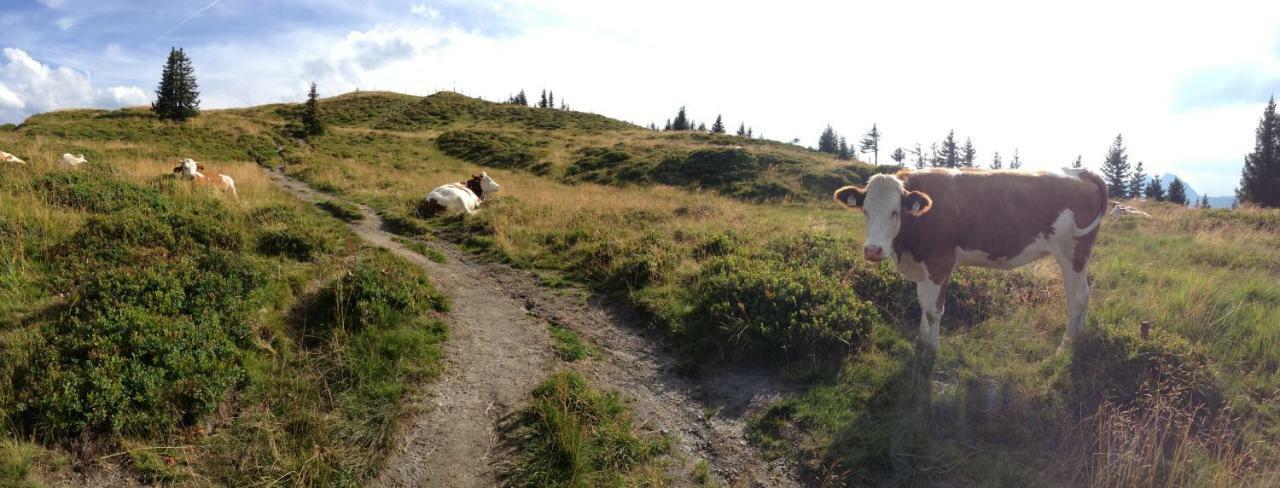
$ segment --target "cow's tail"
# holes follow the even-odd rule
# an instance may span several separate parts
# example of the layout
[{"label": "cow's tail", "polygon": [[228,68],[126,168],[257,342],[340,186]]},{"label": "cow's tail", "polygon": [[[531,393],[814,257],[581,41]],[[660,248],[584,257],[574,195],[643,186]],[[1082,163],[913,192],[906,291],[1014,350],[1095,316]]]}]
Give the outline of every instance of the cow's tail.
[{"label": "cow's tail", "polygon": [[1107,186],[1103,179],[1096,174],[1084,168],[1062,168],[1067,175],[1073,176],[1094,185],[1097,189],[1098,208],[1096,217],[1089,225],[1083,228],[1076,229],[1075,236],[1080,237],[1087,235],[1095,231],[1101,223],[1107,212],[1108,206],[1108,193]]}]

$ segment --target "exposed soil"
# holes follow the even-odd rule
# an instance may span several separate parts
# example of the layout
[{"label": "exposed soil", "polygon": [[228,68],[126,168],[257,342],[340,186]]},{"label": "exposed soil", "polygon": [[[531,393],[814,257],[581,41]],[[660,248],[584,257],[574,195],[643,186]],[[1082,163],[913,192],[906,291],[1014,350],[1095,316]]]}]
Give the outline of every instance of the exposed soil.
[{"label": "exposed soil", "polygon": [[[670,472],[678,485],[693,484],[688,472],[698,460],[708,460],[714,475],[729,486],[800,486],[795,470],[782,461],[766,462],[746,440],[746,417],[782,393],[784,387],[762,372],[723,369],[689,378],[676,373],[676,359],[664,351],[662,335],[648,330],[627,309],[580,290],[546,288],[529,272],[480,259],[443,240],[423,242],[446,255],[446,263],[433,262],[397,242],[373,209],[357,204],[365,217],[350,225],[359,236],[422,267],[454,304],[450,314],[451,338],[445,345],[445,373],[411,401],[412,416],[404,423],[386,468],[375,484],[383,486],[493,486],[499,484],[496,471],[505,456],[497,434],[499,421],[520,408],[534,387],[559,368],[573,368],[599,388],[618,390],[631,401],[639,424],[671,436],[676,462]],[[602,351],[601,358],[564,364],[554,357],[548,322],[573,330]],[[272,170],[271,180],[305,201],[337,199]]]}]

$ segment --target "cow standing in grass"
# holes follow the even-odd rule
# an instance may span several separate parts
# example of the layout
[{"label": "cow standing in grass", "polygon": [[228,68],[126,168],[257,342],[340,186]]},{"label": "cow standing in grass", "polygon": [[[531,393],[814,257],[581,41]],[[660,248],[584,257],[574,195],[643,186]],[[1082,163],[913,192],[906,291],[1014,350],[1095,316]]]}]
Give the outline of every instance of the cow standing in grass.
[{"label": "cow standing in grass", "polygon": [[501,186],[484,172],[479,175],[474,175],[467,182],[451,183],[438,187],[428,194],[423,203],[423,212],[428,215],[434,215],[444,211],[472,214],[487,197],[500,190]]},{"label": "cow standing in grass", "polygon": [[205,167],[191,159],[187,158],[178,162],[178,166],[173,168],[173,173],[181,177],[199,182],[205,182],[213,184],[223,190],[231,193],[234,198],[238,199],[238,194],[236,189],[234,180],[229,176],[224,174],[217,174],[215,178],[210,178],[204,174]]},{"label": "cow standing in grass", "polygon": [[87,162],[87,160],[83,154],[73,155],[69,153],[64,153],[60,161],[62,166],[68,168],[75,168]]},{"label": "cow standing in grass", "polygon": [[1098,176],[1084,169],[1065,169],[1064,173],[933,169],[872,176],[865,188],[847,186],[836,191],[834,199],[850,207],[861,208],[866,218],[867,234],[863,255],[869,260],[877,262],[892,258],[901,274],[916,284],[922,315],[919,330],[919,342],[929,355],[938,349],[940,322],[944,312],[945,290],[951,274],[957,266],[974,266],[999,269],[1013,269],[1052,255],[1063,271],[1069,320],[1063,344],[1079,335],[1085,323],[1090,291],[1085,271],[1107,204],[1107,186]]}]

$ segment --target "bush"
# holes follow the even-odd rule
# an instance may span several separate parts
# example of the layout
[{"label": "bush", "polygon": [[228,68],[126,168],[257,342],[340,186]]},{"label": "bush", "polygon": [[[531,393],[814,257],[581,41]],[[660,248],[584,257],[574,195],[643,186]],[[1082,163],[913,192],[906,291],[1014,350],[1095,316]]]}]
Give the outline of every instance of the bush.
[{"label": "bush", "polygon": [[871,325],[881,320],[874,305],[861,299],[851,287],[834,277],[807,266],[789,266],[780,259],[735,255],[711,260],[706,270],[706,277],[694,286],[691,299],[694,305],[687,318],[691,343],[701,350],[714,349],[737,356],[755,352],[777,359],[801,357],[808,354],[829,354],[849,351],[860,345]]},{"label": "bush", "polygon": [[16,416],[33,431],[64,439],[84,431],[149,436],[172,432],[176,427],[190,424],[212,411],[227,389],[240,378],[237,343],[246,340],[249,333],[248,312],[252,307],[254,292],[266,278],[260,270],[237,255],[217,252],[208,255],[133,268],[122,267],[100,272],[89,279],[72,297],[70,311],[42,328],[45,344],[36,350],[28,369],[15,371]]},{"label": "bush", "polygon": [[431,311],[447,311],[449,306],[447,297],[438,292],[419,268],[406,265],[388,253],[380,251],[363,258],[347,273],[322,293],[317,303],[318,320],[308,321],[310,325],[356,331],[369,327],[382,327],[402,321],[417,321],[422,314]]},{"label": "bush", "polygon": [[655,179],[665,183],[680,185],[690,185],[694,184],[710,187],[717,187],[750,180],[758,176],[763,167],[752,153],[743,149],[717,147],[695,150],[682,157],[674,156],[664,159],[655,170]]},{"label": "bush", "polygon": [[310,261],[331,253],[337,248],[337,240],[335,235],[325,229],[308,226],[277,226],[263,231],[257,238],[257,251],[262,254],[274,256],[284,256],[299,261]]},{"label": "bush", "polygon": [[99,213],[109,213],[128,209],[149,210],[159,210],[165,207],[159,192],[113,178],[107,178],[102,175],[87,171],[65,172],[46,173],[40,180],[38,186],[50,202],[61,206]]}]

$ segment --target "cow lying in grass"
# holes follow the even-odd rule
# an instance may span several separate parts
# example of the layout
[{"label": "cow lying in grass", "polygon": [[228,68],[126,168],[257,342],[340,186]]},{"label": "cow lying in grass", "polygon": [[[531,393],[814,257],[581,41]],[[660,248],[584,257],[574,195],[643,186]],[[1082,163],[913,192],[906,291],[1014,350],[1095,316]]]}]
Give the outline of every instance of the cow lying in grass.
[{"label": "cow lying in grass", "polygon": [[12,163],[21,164],[26,164],[26,162],[14,155],[8,152],[0,151],[0,161],[8,162]]},{"label": "cow lying in grass", "polygon": [[479,175],[474,175],[465,182],[447,184],[436,188],[427,195],[423,203],[423,212],[429,215],[434,215],[444,211],[459,213],[474,213],[488,196],[500,190],[501,186],[484,172]]},{"label": "cow lying in grass", "polygon": [[1151,217],[1151,215],[1141,210],[1134,207],[1116,202],[1112,202],[1111,216],[1119,216],[1130,215],[1142,217]]},{"label": "cow lying in grass", "polygon": [[205,182],[213,184],[224,191],[230,192],[234,198],[238,199],[238,194],[235,187],[235,182],[230,176],[223,174],[217,174],[215,178],[210,178],[204,174],[205,167],[191,159],[187,158],[178,162],[178,165],[172,169],[174,174],[184,178],[201,182]]},{"label": "cow lying in grass", "polygon": [[87,159],[82,155],[84,154],[73,155],[69,153],[63,153],[60,163],[63,167],[74,168],[79,166],[87,162]]},{"label": "cow lying in grass", "polygon": [[1085,323],[1090,291],[1085,269],[1107,206],[1106,183],[1088,170],[1066,169],[1064,175],[1044,172],[949,170],[938,169],[923,171],[902,171],[895,175],[873,175],[865,188],[848,186],[835,191],[835,199],[850,207],[861,208],[866,218],[867,234],[863,256],[876,262],[892,258],[899,272],[916,285],[922,316],[919,328],[919,342],[929,355],[938,349],[940,322],[944,312],[945,290],[951,274],[957,266],[974,266],[1010,270],[1051,255],[1056,259],[1064,275],[1069,319],[1063,344],[1077,336]]}]

